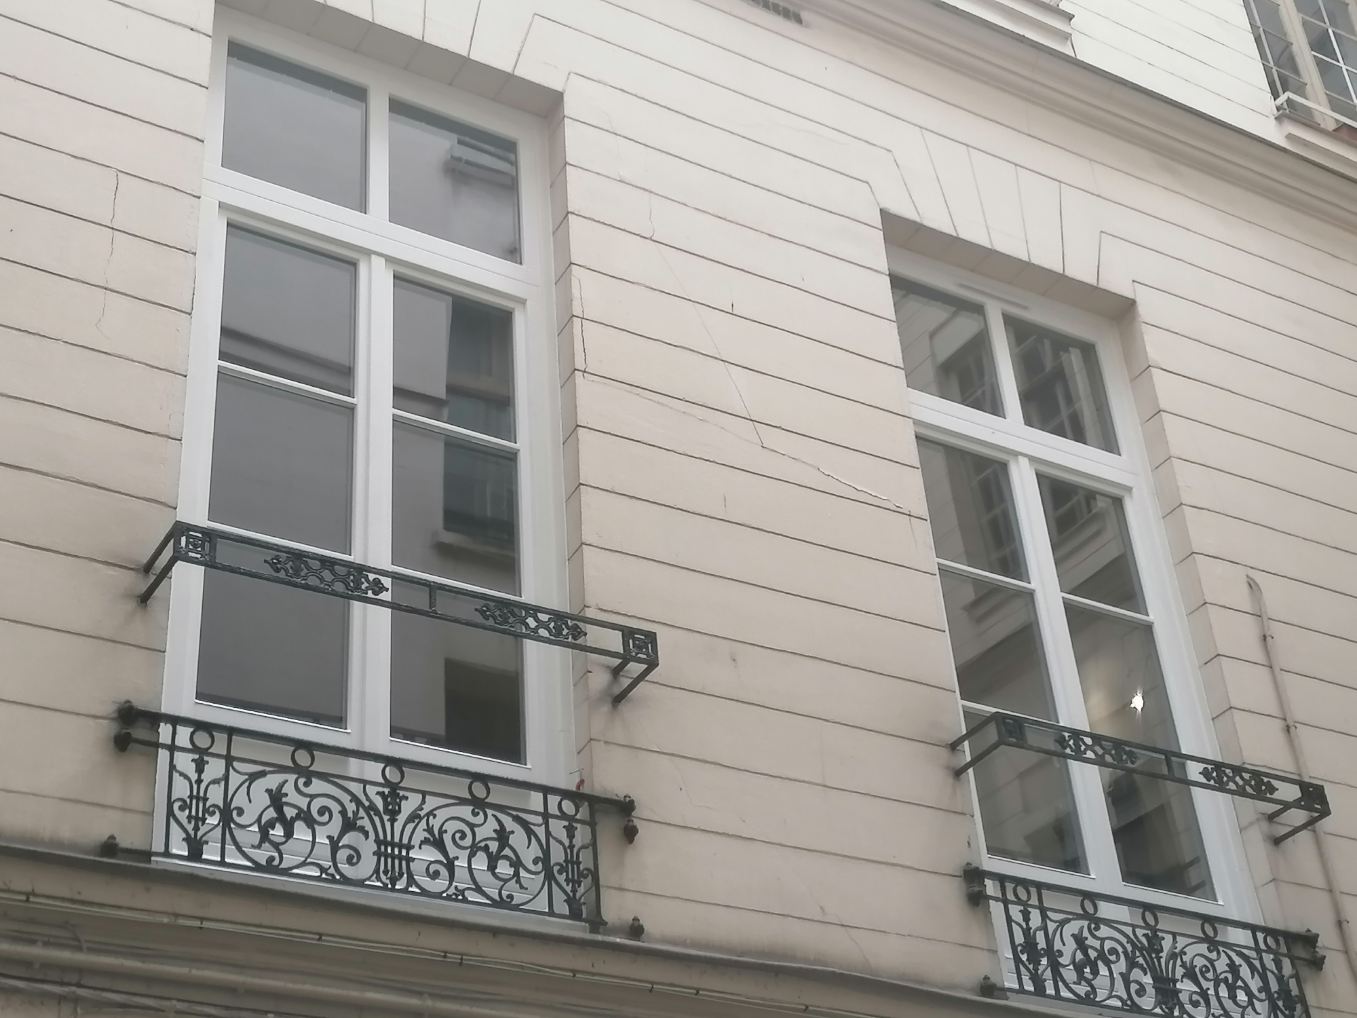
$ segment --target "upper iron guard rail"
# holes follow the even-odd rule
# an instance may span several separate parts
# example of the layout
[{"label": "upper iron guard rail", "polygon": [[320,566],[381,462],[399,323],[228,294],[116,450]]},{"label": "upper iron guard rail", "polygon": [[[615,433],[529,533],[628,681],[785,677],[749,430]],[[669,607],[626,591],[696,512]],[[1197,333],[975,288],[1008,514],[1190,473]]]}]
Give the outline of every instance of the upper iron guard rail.
[{"label": "upper iron guard rail", "polygon": [[971,904],[999,902],[1012,961],[1011,991],[1107,1010],[1112,1009],[1165,1018],[1308,1018],[1309,1011],[1296,964],[1323,967],[1316,933],[1296,933],[1108,895],[1094,894],[966,866],[963,875]]},{"label": "upper iron guard rail", "polygon": [[[622,831],[629,843],[637,835],[634,801],[414,762],[148,710],[126,702],[120,707],[114,744],[121,752],[136,744],[164,752],[164,835],[152,853],[212,865],[581,921],[596,930],[603,926],[596,845],[596,810],[609,808],[627,817]],[[281,748],[271,760],[269,747]]]},{"label": "upper iron guard rail", "polygon": [[994,741],[971,753],[968,761],[954,770],[960,776],[999,748],[1010,747],[1229,794],[1274,806],[1267,818],[1275,821],[1291,810],[1310,814],[1309,818],[1272,839],[1278,845],[1329,816],[1331,811],[1324,786],[1264,770],[1224,762],[1063,726],[1058,724],[996,711],[952,742],[952,750],[972,744],[976,736],[993,726]]},{"label": "upper iron guard rail", "polygon": [[[611,672],[618,679],[629,665],[642,666],[611,699],[618,705],[659,666],[658,644],[656,632],[546,608],[515,599],[477,593],[451,586],[209,527],[180,521],[173,524],[142,568],[149,576],[168,548],[169,555],[137,600],[145,606],[179,561],[306,590],[611,658],[617,661]],[[420,589],[426,599],[426,605],[409,604],[381,597],[396,583]],[[222,547],[271,553],[260,566],[243,560],[225,561],[221,555]],[[478,619],[440,609],[443,598],[451,605],[470,606]],[[593,634],[616,634],[618,647],[602,646],[590,641]]]}]

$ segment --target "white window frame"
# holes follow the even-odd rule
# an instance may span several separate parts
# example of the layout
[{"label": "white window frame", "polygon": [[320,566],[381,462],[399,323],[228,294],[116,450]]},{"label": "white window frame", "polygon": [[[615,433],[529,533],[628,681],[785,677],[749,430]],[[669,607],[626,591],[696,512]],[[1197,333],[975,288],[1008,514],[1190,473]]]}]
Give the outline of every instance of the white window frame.
[{"label": "white window frame", "polygon": [[[1087,715],[1065,617],[1063,596],[1050,556],[1046,522],[1035,470],[1121,499],[1147,614],[1151,621],[1182,752],[1217,758],[1219,753],[1154,488],[1152,472],[1115,323],[902,250],[887,251],[891,274],[926,285],[983,307],[1005,416],[1000,418],[913,388],[906,390],[917,436],[1008,463],[1019,539],[1031,575],[1028,582],[1013,581],[1010,587],[1034,590],[1034,604],[1059,722],[1087,731]],[[1014,876],[1250,921],[1262,921],[1230,797],[1191,787],[1216,898],[1209,900],[1123,882],[1109,823],[1096,819],[1106,815],[1101,767],[1071,761],[1067,766],[1089,873],[1085,874],[989,855],[974,781],[968,782],[983,866]],[[1024,424],[1003,315],[1089,342],[1097,354],[1119,453],[1112,453],[1044,432]],[[962,700],[958,696],[958,721],[964,731]]]},{"label": "white window frame", "polygon": [[[518,448],[518,594],[490,593],[549,606],[568,604],[559,393],[552,282],[546,125],[537,118],[219,7],[213,36],[194,304],[190,333],[178,518],[474,591],[476,587],[392,565],[391,490],[391,461],[393,422],[391,331],[394,275],[513,311],[515,442],[505,443],[447,426],[437,428],[479,445]],[[333,402],[356,402],[350,554],[314,548],[211,521],[208,514],[226,231],[228,222],[345,257],[358,265],[353,401],[322,393]],[[519,764],[396,740],[390,736],[390,655],[392,611],[350,603],[346,730],[200,701],[195,697],[204,569],[180,567],[171,586],[163,709],[213,722],[539,783],[565,785],[577,767],[574,757],[570,654],[524,639],[522,646],[525,762]],[[232,40],[367,89],[367,212],[354,211],[221,166],[227,46]],[[388,222],[388,107],[392,96],[517,143],[521,264],[508,261]],[[248,376],[249,371],[230,366],[229,373]]]},{"label": "white window frame", "polygon": [[[1328,93],[1320,73],[1318,59],[1315,55],[1305,30],[1305,22],[1295,5],[1295,0],[1276,0],[1295,57],[1296,67],[1308,93],[1300,96],[1292,92],[1277,92],[1280,83],[1275,81],[1269,68],[1272,56],[1259,53],[1268,79],[1268,85],[1276,100],[1278,113],[1301,117],[1316,123],[1324,130],[1331,131],[1342,125],[1357,129],[1357,120],[1332,109]],[[1257,0],[1245,0],[1246,11],[1251,27],[1258,31],[1258,21],[1254,5]],[[1337,0],[1347,4],[1355,25],[1357,25],[1357,0]],[[1352,100],[1357,105],[1357,94]]]}]

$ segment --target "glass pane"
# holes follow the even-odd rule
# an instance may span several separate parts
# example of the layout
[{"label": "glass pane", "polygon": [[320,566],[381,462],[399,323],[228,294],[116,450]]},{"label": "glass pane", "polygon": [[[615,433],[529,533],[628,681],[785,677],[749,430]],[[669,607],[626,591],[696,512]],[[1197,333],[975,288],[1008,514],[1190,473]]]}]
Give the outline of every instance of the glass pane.
[{"label": "glass pane", "polygon": [[354,355],[356,266],[349,262],[232,226],[227,232],[219,359],[345,395],[351,394]]},{"label": "glass pane", "polygon": [[[1066,605],[1067,617],[1091,731],[1172,749],[1179,747],[1151,627],[1092,610]],[[1124,879],[1134,884],[1190,895],[1213,897],[1213,886],[1190,793],[1185,787],[1148,776],[1103,770],[1103,778],[1110,819]]]},{"label": "glass pane", "polygon": [[1141,613],[1145,610],[1140,590],[1123,507],[1121,500],[1065,481],[1038,475],[1038,481],[1062,592]]},{"label": "glass pane", "polygon": [[353,209],[365,209],[366,91],[360,87],[232,43],[228,51],[222,163],[225,167]]},{"label": "glass pane", "polygon": [[513,313],[399,279],[394,286],[395,405],[402,410],[492,436],[512,440],[514,436],[513,405]]},{"label": "glass pane", "polygon": [[991,342],[983,309],[978,305],[960,300],[919,284],[893,277],[892,285],[897,328],[909,388],[935,395],[992,414],[1002,413]]},{"label": "glass pane", "polygon": [[[343,600],[217,571],[205,571],[197,688],[198,700],[340,727],[344,725],[347,678],[347,637],[349,605]],[[268,553],[250,552],[260,558]]]},{"label": "glass pane", "polygon": [[921,439],[918,443],[921,469],[937,558],[1019,579],[1026,578],[1009,475],[1006,463]]},{"label": "glass pane", "polygon": [[1011,348],[1024,419],[1029,426],[1085,444],[1113,452],[1117,451],[1105,389],[1095,350],[1092,345],[1020,321],[1005,319]]},{"label": "glass pane", "polygon": [[[511,637],[393,611],[391,715],[392,737],[422,744],[514,762],[524,761],[522,673],[519,641]],[[418,591],[398,582],[392,596],[402,603],[417,603]],[[440,611],[450,611],[452,598],[440,599]]]},{"label": "glass pane", "polygon": [[394,430],[393,469],[393,559],[399,566],[496,590],[517,593],[517,481],[514,455],[483,449],[427,430],[398,424]]},{"label": "glass pane", "polygon": [[946,618],[962,700],[992,708],[1049,719],[1055,718],[1049,683],[1040,644],[1033,595],[944,570],[940,571]]},{"label": "glass pane", "polygon": [[[1087,870],[1066,761],[1014,749],[1000,749],[970,771],[974,776],[986,846],[990,854],[1024,862],[1078,872]],[[983,714],[966,712],[967,728],[981,721]],[[978,739],[970,752],[977,753],[985,747]]]},{"label": "glass pane", "polygon": [[352,417],[350,409],[222,374],[218,383],[209,510],[211,520],[282,539],[345,552],[349,550],[352,461]]},{"label": "glass pane", "polygon": [[518,206],[517,150],[515,143],[393,100],[390,111],[390,221],[504,259],[520,261]]}]

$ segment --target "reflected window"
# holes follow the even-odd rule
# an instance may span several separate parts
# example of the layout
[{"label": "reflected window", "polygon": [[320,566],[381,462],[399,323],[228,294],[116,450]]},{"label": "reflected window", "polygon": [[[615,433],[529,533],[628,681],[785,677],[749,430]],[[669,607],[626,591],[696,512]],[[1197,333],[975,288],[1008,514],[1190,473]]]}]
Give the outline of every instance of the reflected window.
[{"label": "reflected window", "polygon": [[897,327],[909,387],[991,414],[1002,413],[990,336],[983,308],[910,281],[893,277],[892,285]]},{"label": "reflected window", "polygon": [[1046,329],[1009,319],[1006,323],[1023,416],[1026,423],[1045,432],[1112,452],[1117,452],[1106,395],[1096,353],[1091,344],[1065,337]]}]

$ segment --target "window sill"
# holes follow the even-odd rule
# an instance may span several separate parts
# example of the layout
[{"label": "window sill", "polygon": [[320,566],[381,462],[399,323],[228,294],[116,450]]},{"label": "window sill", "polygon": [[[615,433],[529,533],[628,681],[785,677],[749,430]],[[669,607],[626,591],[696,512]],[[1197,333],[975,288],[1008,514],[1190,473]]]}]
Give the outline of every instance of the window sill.
[{"label": "window sill", "polygon": [[1338,131],[1329,131],[1315,126],[1296,114],[1283,111],[1275,118],[1283,144],[1294,151],[1341,174],[1357,179],[1357,130],[1344,137]]}]

